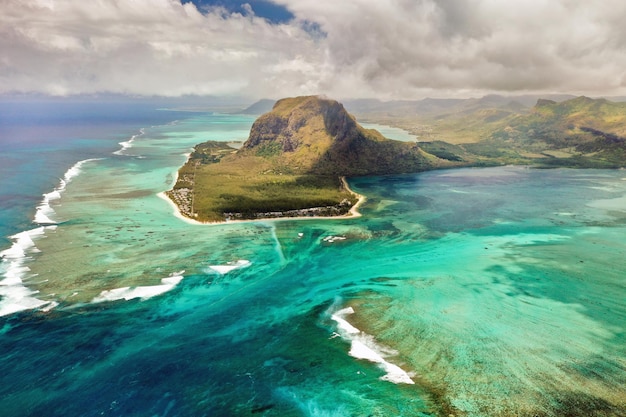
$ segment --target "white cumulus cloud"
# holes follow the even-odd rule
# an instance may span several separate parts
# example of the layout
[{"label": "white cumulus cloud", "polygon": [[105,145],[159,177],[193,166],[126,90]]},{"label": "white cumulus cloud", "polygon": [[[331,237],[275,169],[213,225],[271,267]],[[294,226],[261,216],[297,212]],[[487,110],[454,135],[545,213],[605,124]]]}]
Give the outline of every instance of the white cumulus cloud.
[{"label": "white cumulus cloud", "polygon": [[596,2],[576,0],[345,0],[272,0],[288,9],[296,17],[288,23],[274,24],[254,15],[252,8],[243,6],[244,15],[217,8],[200,11],[191,3],[181,4],[180,0],[5,0],[0,3],[0,92],[39,92],[57,94],[106,92],[151,95],[220,94],[262,97],[319,93],[339,97],[419,98],[426,96],[474,95],[495,92],[561,92],[594,95],[626,94],[626,26],[622,21],[626,13],[626,2],[615,0]]},{"label": "white cumulus cloud", "polygon": [[523,1],[493,0],[275,0],[290,9],[299,19],[316,21],[327,35],[326,44],[329,59],[333,64],[332,79],[326,80],[328,86],[339,88],[341,78],[349,80],[344,86],[349,89],[360,87],[375,94],[402,96],[417,94],[454,94],[460,91],[490,92],[525,91],[544,91],[598,94],[624,93],[626,60],[626,26],[622,21],[626,13],[626,2],[615,0],[592,2],[581,0],[527,0]]},{"label": "white cumulus cloud", "polygon": [[56,0],[41,1],[7,0],[0,5],[0,92],[22,92],[35,91],[54,94],[109,92],[152,95],[211,94],[239,94],[262,95],[276,90],[275,86],[292,90],[297,93],[313,93],[317,86],[312,84],[312,91],[298,91],[322,52],[309,34],[297,26],[273,25],[253,15],[230,14],[220,8],[202,14],[190,2],[184,5],[174,0],[108,0],[90,1]]}]

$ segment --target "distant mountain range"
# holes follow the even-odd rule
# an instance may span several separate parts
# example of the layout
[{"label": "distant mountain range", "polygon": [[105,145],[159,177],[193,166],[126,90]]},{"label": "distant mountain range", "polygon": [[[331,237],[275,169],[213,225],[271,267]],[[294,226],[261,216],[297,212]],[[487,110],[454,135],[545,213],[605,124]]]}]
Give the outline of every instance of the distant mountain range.
[{"label": "distant mountain range", "polygon": [[539,98],[546,98],[556,101],[565,101],[576,96],[555,94],[547,96],[526,95],[512,96],[488,95],[480,98],[454,99],[427,98],[415,101],[382,101],[374,99],[360,100],[347,100],[343,103],[351,113],[358,115],[385,114],[399,116],[439,116],[447,114],[466,113],[480,109],[493,108],[508,108],[516,110],[522,110],[532,107]]},{"label": "distant mountain range", "polygon": [[259,115],[269,112],[273,107],[277,100],[269,99],[262,99],[242,110],[237,112],[238,114]]},{"label": "distant mountain range", "polygon": [[[512,96],[488,95],[480,98],[454,99],[427,98],[419,100],[400,100],[384,101],[377,99],[346,99],[342,103],[349,113],[357,115],[388,114],[393,114],[397,116],[428,115],[439,115],[449,113],[465,112],[481,108],[508,107],[521,110],[530,108],[541,98],[559,102],[574,98],[577,96],[562,94],[553,94],[549,95],[522,95]],[[273,99],[262,99],[237,113],[241,114],[260,115],[271,111],[277,100]],[[626,101],[625,97],[613,101]]]}]

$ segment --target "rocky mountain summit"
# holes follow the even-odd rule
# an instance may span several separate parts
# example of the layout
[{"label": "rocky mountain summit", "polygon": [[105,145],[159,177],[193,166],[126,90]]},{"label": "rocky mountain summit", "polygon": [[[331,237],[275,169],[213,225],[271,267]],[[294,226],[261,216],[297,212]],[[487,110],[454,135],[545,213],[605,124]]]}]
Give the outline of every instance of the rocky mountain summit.
[{"label": "rocky mountain summit", "polygon": [[253,154],[267,158],[273,158],[277,165],[291,172],[346,176],[392,174],[422,171],[443,164],[441,160],[423,151],[418,144],[397,141],[384,138],[378,131],[362,128],[338,101],[315,96],[280,99],[271,111],[259,117],[253,125],[248,139],[239,152],[248,155]]}]

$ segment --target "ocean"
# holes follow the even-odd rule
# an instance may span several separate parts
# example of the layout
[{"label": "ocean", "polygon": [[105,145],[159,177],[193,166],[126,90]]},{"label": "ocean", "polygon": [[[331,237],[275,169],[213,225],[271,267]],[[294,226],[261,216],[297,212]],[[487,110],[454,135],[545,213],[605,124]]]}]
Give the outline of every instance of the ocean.
[{"label": "ocean", "polygon": [[64,104],[1,102],[0,131],[0,377],[0,415],[5,416],[561,416],[626,416],[626,172],[618,170],[533,169],[526,167],[465,168],[404,175],[348,179],[352,189],[368,197],[357,218],[266,221],[208,225],[192,225],[176,217],[170,204],[158,195],[172,186],[177,172],[194,144],[207,140],[244,141],[255,117],[211,112],[172,111],[150,102],[128,104],[92,102]]}]

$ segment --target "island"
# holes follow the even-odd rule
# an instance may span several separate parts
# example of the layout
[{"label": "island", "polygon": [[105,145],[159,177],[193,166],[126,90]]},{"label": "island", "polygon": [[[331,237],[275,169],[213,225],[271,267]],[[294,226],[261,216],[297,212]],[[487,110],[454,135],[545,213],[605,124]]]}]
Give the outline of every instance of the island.
[{"label": "island", "polygon": [[[184,218],[205,223],[266,219],[357,216],[356,205],[364,199],[349,188],[346,177],[411,173],[444,168],[512,164],[542,167],[562,167],[618,168],[626,166],[626,103],[615,103],[604,99],[574,98],[562,102],[540,99],[529,109],[514,103],[499,106],[493,98],[473,103],[473,108],[464,102],[463,108],[445,107],[446,112],[430,114],[430,135],[418,142],[404,142],[385,138],[376,130],[363,128],[341,103],[318,95],[279,99],[269,111],[258,118],[253,124],[248,138],[238,150],[223,142],[209,141],[197,145],[182,168],[172,189],[165,193]],[[417,121],[420,116],[389,111],[375,121],[406,128],[408,120]],[[438,130],[446,133],[444,141],[433,133]],[[267,100],[255,107],[266,108]]]}]

